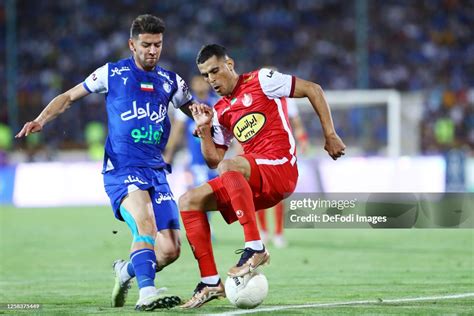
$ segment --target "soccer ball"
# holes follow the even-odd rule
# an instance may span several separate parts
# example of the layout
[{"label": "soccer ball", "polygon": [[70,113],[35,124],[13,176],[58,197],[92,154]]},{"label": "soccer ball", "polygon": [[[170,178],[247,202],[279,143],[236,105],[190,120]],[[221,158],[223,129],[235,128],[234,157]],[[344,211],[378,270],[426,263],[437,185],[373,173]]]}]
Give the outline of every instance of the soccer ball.
[{"label": "soccer ball", "polygon": [[265,276],[257,270],[247,274],[242,277],[228,277],[225,283],[225,287],[226,295],[231,304],[239,308],[246,309],[254,308],[261,304],[268,294],[268,282]]}]

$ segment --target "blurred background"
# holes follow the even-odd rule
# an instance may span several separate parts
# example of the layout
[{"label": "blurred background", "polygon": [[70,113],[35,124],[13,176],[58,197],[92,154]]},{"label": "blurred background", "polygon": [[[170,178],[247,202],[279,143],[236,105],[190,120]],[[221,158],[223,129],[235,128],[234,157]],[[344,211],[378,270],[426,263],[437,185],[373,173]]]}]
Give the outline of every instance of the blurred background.
[{"label": "blurred background", "polygon": [[[160,65],[178,73],[189,82],[196,74],[195,57],[202,44],[218,43],[227,47],[239,74],[268,65],[276,66],[279,71],[319,83],[327,93],[337,130],[348,147],[344,159],[334,162],[325,154],[319,121],[305,100],[298,100],[299,113],[310,144],[308,148],[300,149],[299,164],[301,177],[297,192],[474,192],[474,2],[457,0],[392,1],[346,0],[236,1],[232,0],[174,1],[139,1],[127,0],[105,1],[77,0],[64,1],[0,0],[0,53],[1,57],[0,74],[0,203],[18,206],[43,206],[108,204],[100,175],[103,143],[107,133],[107,120],[103,95],[91,95],[78,102],[39,133],[20,140],[13,138],[25,122],[34,119],[53,97],[81,82],[99,66],[131,55],[127,43],[131,21],[139,14],[149,13],[162,17],[167,25]],[[189,154],[184,143],[178,145],[170,181],[177,197],[190,182],[187,170]],[[59,189],[53,196],[50,191],[52,186]]]}]

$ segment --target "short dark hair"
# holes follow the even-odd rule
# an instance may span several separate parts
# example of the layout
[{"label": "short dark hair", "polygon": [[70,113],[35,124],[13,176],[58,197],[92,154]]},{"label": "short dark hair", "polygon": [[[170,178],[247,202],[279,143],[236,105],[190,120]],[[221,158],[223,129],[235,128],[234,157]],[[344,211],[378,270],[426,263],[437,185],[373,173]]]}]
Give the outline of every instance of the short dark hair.
[{"label": "short dark hair", "polygon": [[139,34],[146,34],[144,33],[153,34],[159,34],[164,33],[165,29],[165,25],[164,21],[160,18],[149,14],[143,14],[136,17],[132,23],[130,30],[130,38],[137,38]]},{"label": "short dark hair", "polygon": [[213,56],[215,56],[218,58],[224,58],[228,56],[226,48],[218,44],[209,44],[204,46],[203,46],[198,53],[196,60],[197,65],[198,64],[202,64],[203,63]]}]

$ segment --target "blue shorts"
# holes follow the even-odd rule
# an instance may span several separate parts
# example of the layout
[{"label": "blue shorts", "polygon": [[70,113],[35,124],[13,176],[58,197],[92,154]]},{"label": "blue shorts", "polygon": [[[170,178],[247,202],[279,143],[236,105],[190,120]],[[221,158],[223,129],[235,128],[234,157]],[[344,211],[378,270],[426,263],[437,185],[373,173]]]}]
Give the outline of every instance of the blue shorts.
[{"label": "blue shorts", "polygon": [[149,192],[154,211],[156,224],[158,231],[165,229],[180,229],[179,218],[179,211],[167,181],[165,171],[161,169],[155,169],[143,167],[128,167],[109,171],[104,174],[104,182],[105,190],[110,200],[116,218],[122,221],[124,221],[120,213],[120,206],[123,199],[130,193],[137,190],[145,190]]}]

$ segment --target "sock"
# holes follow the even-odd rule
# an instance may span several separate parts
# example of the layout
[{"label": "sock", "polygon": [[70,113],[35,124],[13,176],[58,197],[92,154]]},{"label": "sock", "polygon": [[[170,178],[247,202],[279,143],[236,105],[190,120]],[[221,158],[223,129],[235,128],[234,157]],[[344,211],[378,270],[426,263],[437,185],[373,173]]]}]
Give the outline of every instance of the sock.
[{"label": "sock", "polygon": [[[132,278],[135,277],[135,271],[133,267],[133,265],[129,260],[126,265],[123,266],[120,272],[120,276],[122,280],[127,280]],[[164,267],[159,267],[158,261],[156,261],[156,267],[155,272],[158,272],[162,270],[163,268]]]},{"label": "sock", "polygon": [[221,178],[223,185],[226,189],[230,198],[233,210],[235,211],[239,221],[242,226],[244,231],[245,241],[261,240],[256,221],[255,208],[253,201],[253,195],[249,184],[241,173],[236,171],[227,171],[221,175]]},{"label": "sock", "polygon": [[261,232],[267,232],[267,227],[266,214],[266,210],[263,210],[263,209],[256,212],[258,219],[259,225],[260,223],[260,228]]},{"label": "sock", "polygon": [[120,271],[120,279],[124,281],[127,281],[135,276],[135,272],[133,268],[133,266],[130,261],[125,265],[124,265]]},{"label": "sock", "polygon": [[203,283],[211,285],[217,285],[220,279],[219,275],[213,275],[215,276],[202,277],[201,280]]},{"label": "sock", "polygon": [[187,238],[199,266],[201,277],[206,277],[218,275],[213,253],[209,223],[205,212],[192,210],[194,211],[180,211],[186,233]]},{"label": "sock", "polygon": [[284,211],[282,201],[275,206],[275,235],[282,235],[283,231]]},{"label": "sock", "polygon": [[260,240],[256,241],[246,241],[245,244],[245,248],[251,248],[251,249],[259,251],[259,250],[263,250],[263,242]]},{"label": "sock", "polygon": [[155,252],[151,249],[146,248],[137,250],[130,255],[131,260],[136,276],[139,289],[146,287],[155,286],[154,281],[155,277],[156,259]]},{"label": "sock", "polygon": [[153,286],[147,286],[139,289],[139,295],[140,299],[148,297],[156,294],[156,288]]}]

